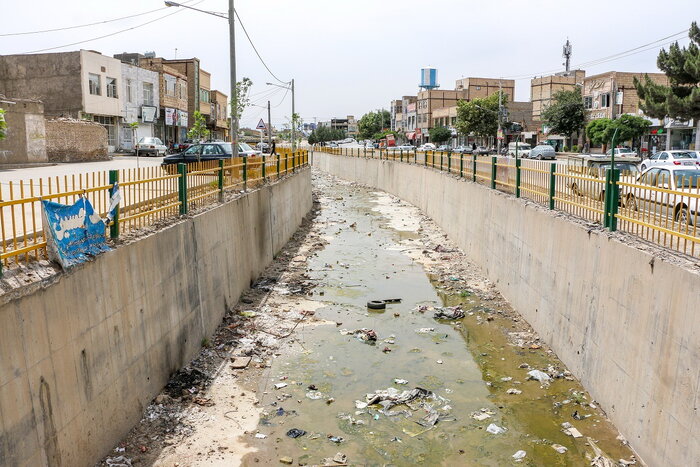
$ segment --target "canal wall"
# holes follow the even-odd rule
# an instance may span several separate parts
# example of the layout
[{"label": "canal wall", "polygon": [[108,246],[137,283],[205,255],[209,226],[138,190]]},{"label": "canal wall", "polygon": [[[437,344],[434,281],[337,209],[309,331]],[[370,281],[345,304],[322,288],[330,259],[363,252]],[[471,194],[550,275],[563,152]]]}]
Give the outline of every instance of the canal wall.
[{"label": "canal wall", "polygon": [[[700,399],[700,320],[698,314],[700,299],[700,272],[697,261],[688,260],[622,233],[612,233],[535,204],[441,172],[405,163],[331,155],[317,152],[312,155],[313,165],[342,178],[379,188],[414,204],[433,219],[496,284],[503,295],[553,349],[601,405],[618,428],[649,466],[696,465],[700,456],[700,419],[697,412]],[[583,433],[594,438],[596,433]]]},{"label": "canal wall", "polygon": [[201,348],[203,338],[211,335],[221,321],[227,307],[234,307],[239,297],[292,236],[312,206],[310,168],[290,176],[108,252],[68,273],[59,274],[34,292],[5,302],[0,307],[0,466],[89,467],[108,452],[139,421],[147,404],[157,395],[172,374],[193,358]]}]

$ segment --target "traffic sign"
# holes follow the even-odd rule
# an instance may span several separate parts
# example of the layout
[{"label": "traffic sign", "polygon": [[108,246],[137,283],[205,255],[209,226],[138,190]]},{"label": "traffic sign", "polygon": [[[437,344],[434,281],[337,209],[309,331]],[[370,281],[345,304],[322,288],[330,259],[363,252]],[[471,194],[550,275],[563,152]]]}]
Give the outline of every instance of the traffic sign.
[{"label": "traffic sign", "polygon": [[263,120],[264,119],[260,119],[259,123],[257,124],[256,129],[261,130],[266,130],[266,126]]}]

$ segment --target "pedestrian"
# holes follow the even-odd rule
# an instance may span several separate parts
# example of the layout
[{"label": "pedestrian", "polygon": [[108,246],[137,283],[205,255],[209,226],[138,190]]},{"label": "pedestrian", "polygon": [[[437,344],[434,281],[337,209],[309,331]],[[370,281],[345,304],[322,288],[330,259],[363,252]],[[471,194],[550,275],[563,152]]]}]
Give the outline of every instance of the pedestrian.
[{"label": "pedestrian", "polygon": [[477,147],[474,141],[472,144],[472,151],[475,151]]},{"label": "pedestrian", "polygon": [[274,155],[276,152],[276,144],[273,140],[270,149],[270,155]]}]

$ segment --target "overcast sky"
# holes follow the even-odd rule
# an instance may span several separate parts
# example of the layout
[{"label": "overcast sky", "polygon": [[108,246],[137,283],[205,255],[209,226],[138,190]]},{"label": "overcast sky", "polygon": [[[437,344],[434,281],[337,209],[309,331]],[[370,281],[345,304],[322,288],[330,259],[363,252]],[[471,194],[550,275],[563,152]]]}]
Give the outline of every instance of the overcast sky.
[{"label": "overcast sky", "polygon": [[[296,110],[306,122],[363,113],[381,107],[388,108],[391,99],[416,93],[421,66],[437,67],[442,89],[454,89],[454,81],[461,77],[521,77],[516,83],[516,100],[530,100],[529,77],[562,69],[562,46],[567,38],[573,43],[573,65],[603,58],[644,45],[687,29],[692,20],[700,20],[699,0],[578,0],[492,0],[488,1],[444,0],[421,1],[407,0],[236,0],[236,9],[262,57],[281,80],[296,79]],[[108,54],[153,51],[166,58],[180,58],[199,57],[203,68],[212,74],[212,87],[229,93],[228,26],[226,20],[180,8],[179,13],[120,34],[54,50],[61,51],[92,49]],[[57,28],[113,19],[164,7],[162,0],[122,0],[115,2],[76,0],[32,0],[12,3],[11,21],[4,21],[1,34]],[[34,35],[0,36],[0,54],[15,54],[68,44],[131,28],[177,11],[170,8],[133,18],[88,27]],[[238,77],[252,78],[252,103],[263,105],[271,99],[274,125],[284,123],[291,113],[291,96],[264,83],[275,80],[264,69],[238,25],[236,40]],[[585,67],[589,75],[610,71],[656,71],[657,47],[615,60]],[[192,0],[187,4],[210,11],[227,12],[228,0]],[[267,110],[253,107],[244,113],[243,126],[254,125]],[[689,43],[686,34],[680,36],[682,45]]]}]

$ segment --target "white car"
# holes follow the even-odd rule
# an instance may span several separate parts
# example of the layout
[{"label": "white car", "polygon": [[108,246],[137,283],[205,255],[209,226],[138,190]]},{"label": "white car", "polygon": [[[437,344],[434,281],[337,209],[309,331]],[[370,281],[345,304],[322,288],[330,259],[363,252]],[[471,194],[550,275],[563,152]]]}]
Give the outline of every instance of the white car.
[{"label": "white car", "polygon": [[166,154],[167,148],[162,142],[159,138],[151,137],[143,137],[139,139],[139,140],[134,149],[136,154],[140,156],[142,155],[149,156],[163,156]]},{"label": "white car", "polygon": [[642,171],[652,167],[679,166],[688,166],[700,167],[700,159],[698,159],[697,151],[683,150],[670,150],[668,151],[660,151],[651,156],[651,158],[642,162],[641,167]]},{"label": "white car", "polygon": [[415,150],[414,149],[414,146],[410,145],[400,145],[396,147],[396,150],[411,151]]},{"label": "white car", "polygon": [[[628,148],[615,148],[615,156],[634,157],[638,157],[638,154],[634,151]],[[606,155],[611,156],[612,152],[611,150],[606,151]]]},{"label": "white car", "polygon": [[700,186],[700,169],[695,166],[669,165],[662,167],[653,167],[646,170],[637,177],[633,184],[659,188],[664,190],[647,189],[623,186],[620,195],[626,206],[636,211],[641,209],[663,217],[670,217],[681,225],[695,225],[700,219],[700,198],[688,195],[696,195]]},{"label": "white car", "polygon": [[436,146],[433,144],[431,143],[427,143],[417,148],[417,150],[422,151],[434,151],[436,150]]}]

